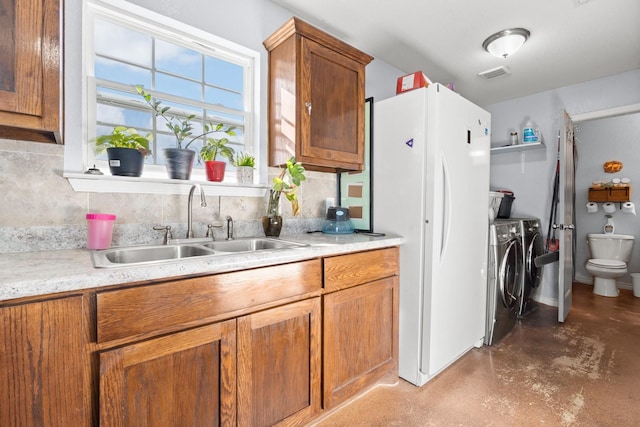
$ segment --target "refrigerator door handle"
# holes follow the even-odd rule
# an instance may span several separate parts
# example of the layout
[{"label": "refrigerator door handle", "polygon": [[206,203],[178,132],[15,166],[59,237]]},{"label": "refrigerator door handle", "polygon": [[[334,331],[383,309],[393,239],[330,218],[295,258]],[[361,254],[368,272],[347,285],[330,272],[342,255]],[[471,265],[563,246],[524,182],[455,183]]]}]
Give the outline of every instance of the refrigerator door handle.
[{"label": "refrigerator door handle", "polygon": [[450,191],[451,187],[449,169],[446,160],[443,156],[441,159],[442,173],[442,202],[441,206],[442,212],[442,222],[441,239],[440,260],[442,261],[444,254],[445,248],[447,244],[449,235],[450,219],[451,214],[450,209],[451,198]]}]

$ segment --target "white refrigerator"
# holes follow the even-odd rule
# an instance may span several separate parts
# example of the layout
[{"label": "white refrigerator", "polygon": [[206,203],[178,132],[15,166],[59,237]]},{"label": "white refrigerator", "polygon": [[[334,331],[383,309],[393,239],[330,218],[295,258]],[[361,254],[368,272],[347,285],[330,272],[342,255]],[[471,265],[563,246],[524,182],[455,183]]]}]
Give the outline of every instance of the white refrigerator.
[{"label": "white refrigerator", "polygon": [[475,346],[482,346],[485,329],[487,284],[488,210],[490,152],[490,114],[444,86],[436,83],[428,87],[407,92],[374,104],[374,133],[372,153],[374,231],[400,234],[407,239],[400,249],[399,376],[420,387]]}]

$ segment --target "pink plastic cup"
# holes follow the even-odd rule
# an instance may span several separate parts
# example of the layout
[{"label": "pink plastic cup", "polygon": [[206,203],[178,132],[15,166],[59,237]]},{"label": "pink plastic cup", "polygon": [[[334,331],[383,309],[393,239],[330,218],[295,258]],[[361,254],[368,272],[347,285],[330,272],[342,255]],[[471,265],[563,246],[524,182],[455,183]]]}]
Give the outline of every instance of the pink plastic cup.
[{"label": "pink plastic cup", "polygon": [[87,234],[88,238],[87,249],[106,249],[111,246],[113,226],[116,216],[111,214],[90,213],[86,215],[88,230]]}]

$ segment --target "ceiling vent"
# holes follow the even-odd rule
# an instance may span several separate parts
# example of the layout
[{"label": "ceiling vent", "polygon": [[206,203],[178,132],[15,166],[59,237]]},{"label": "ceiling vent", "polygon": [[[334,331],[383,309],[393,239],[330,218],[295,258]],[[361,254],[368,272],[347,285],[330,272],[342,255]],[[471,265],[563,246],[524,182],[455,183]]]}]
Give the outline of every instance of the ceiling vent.
[{"label": "ceiling vent", "polygon": [[510,75],[511,73],[508,67],[504,66],[500,66],[500,67],[495,68],[479,73],[479,75],[487,80],[491,80],[497,78]]}]

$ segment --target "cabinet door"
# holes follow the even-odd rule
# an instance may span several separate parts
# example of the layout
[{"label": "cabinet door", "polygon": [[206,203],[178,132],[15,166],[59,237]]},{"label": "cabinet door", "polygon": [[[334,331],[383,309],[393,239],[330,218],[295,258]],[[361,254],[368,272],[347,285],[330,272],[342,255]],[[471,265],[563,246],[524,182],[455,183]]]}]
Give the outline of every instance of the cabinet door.
[{"label": "cabinet door", "polygon": [[300,154],[296,153],[296,159],[304,164],[309,164],[353,170],[362,170],[364,162],[364,91],[365,77],[364,66],[356,61],[306,38],[301,38],[302,52],[299,65],[302,70],[298,81],[300,94],[298,107],[301,112],[300,141]]},{"label": "cabinet door", "polygon": [[60,0],[7,0],[2,2],[2,10],[6,13],[0,13],[0,63],[0,137],[49,142],[60,142],[61,118],[60,25],[61,20]]},{"label": "cabinet door", "polygon": [[83,326],[83,297],[76,296],[60,299],[11,306],[0,308],[0,403],[0,426],[32,426],[36,427],[59,426],[91,426],[91,411],[85,406],[90,401],[88,384],[85,380],[89,367],[85,353],[85,348],[87,328]]},{"label": "cabinet door", "polygon": [[320,410],[320,298],[318,297],[253,314],[238,319],[238,425],[245,426],[299,425],[312,418]]},{"label": "cabinet door", "polygon": [[146,341],[100,353],[100,426],[110,426],[231,426],[235,425],[236,401],[236,360],[235,319]]},{"label": "cabinet door", "polygon": [[355,395],[369,386],[389,375],[389,382],[395,382],[397,378],[398,344],[398,276],[388,278],[325,295],[323,302],[324,321],[323,340],[323,366],[324,408],[329,408]]}]

